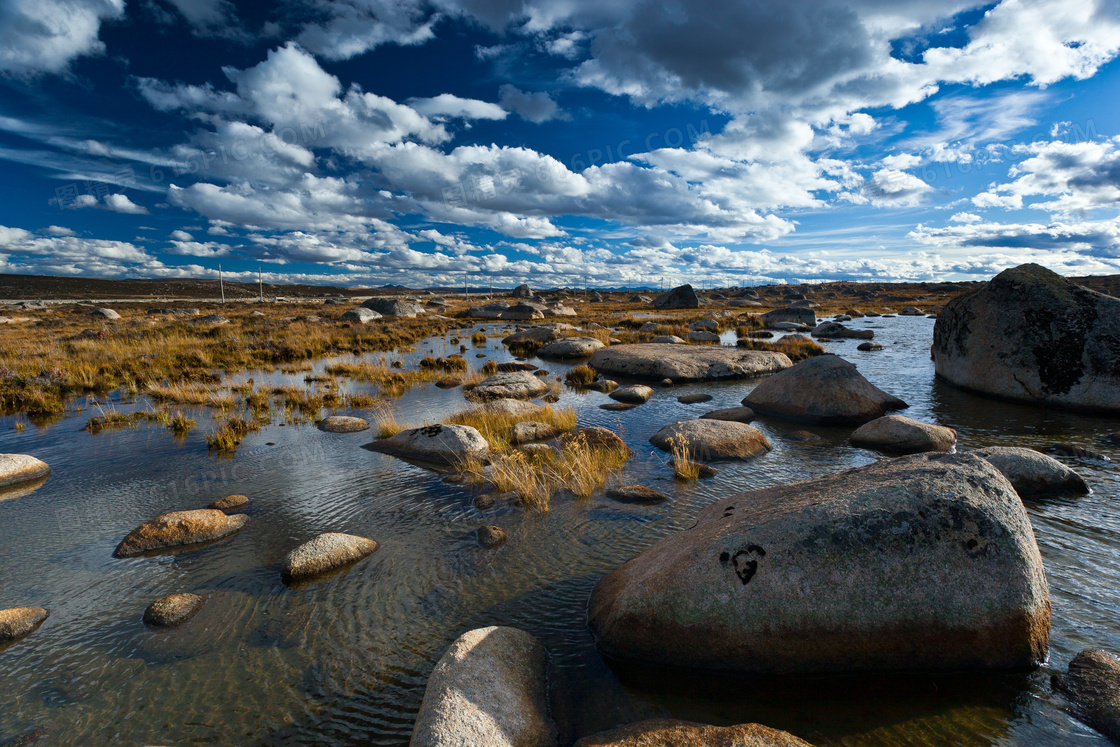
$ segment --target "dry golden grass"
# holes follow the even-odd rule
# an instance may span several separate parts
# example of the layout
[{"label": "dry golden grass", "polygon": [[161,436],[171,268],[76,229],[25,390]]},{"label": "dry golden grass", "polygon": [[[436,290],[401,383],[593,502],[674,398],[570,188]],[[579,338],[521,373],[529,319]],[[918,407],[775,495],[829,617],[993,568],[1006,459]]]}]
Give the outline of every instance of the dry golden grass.
[{"label": "dry golden grass", "polygon": [[621,470],[631,455],[629,450],[589,444],[581,435],[566,441],[559,449],[543,453],[529,453],[519,450],[508,450],[492,456],[488,465],[476,457],[468,458],[459,464],[459,471],[477,483],[488,483],[498,492],[513,492],[527,508],[544,513],[550,511],[552,497],[565,490],[580,498],[586,498],[604,488],[610,477]]},{"label": "dry golden grass", "polygon": [[516,416],[496,411],[486,407],[482,407],[465,410],[451,416],[444,421],[449,424],[455,424],[473,427],[485,438],[493,452],[507,451],[510,445],[512,428],[516,423],[528,421],[543,422],[554,426],[564,433],[576,427],[576,414],[573,408],[555,408],[551,406],[544,406],[534,413]]},{"label": "dry golden grass", "polygon": [[596,371],[589,366],[580,364],[569,369],[565,375],[565,383],[574,387],[585,387],[594,382],[598,375]]},{"label": "dry golden grass", "polygon": [[699,478],[700,467],[694,456],[694,452],[686,438],[670,438],[670,452],[673,457],[672,463],[674,470],[674,475],[677,479],[688,480],[695,480]]}]

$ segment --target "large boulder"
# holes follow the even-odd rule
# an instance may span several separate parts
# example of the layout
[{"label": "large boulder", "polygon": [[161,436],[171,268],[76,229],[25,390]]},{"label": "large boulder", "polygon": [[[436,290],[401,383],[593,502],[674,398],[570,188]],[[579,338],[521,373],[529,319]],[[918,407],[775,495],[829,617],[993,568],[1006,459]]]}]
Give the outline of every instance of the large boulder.
[{"label": "large boulder", "polygon": [[953,298],[938,315],[934,330],[933,355],[937,377],[963,388],[1003,398],[1104,413],[1120,413],[1120,299],[1086,289],[1038,265],[1028,264],[1004,271],[975,291]]},{"label": "large boulder", "polygon": [[507,398],[501,398],[485,403],[474,412],[480,411],[503,417],[516,418],[532,417],[540,413],[543,408],[539,405],[521,400]]},{"label": "large boulder", "polygon": [[49,609],[37,607],[18,607],[0,610],[0,643],[4,643],[18,640],[28,635],[39,627],[49,616]]},{"label": "large boulder", "polygon": [[166,549],[209,542],[223,538],[241,530],[249,520],[245,514],[229,515],[218,509],[198,509],[167,513],[137,527],[123,539],[114,552],[114,557],[125,558]]},{"label": "large boulder", "polygon": [[1029,448],[992,446],[975,449],[970,452],[983,458],[1004,475],[1020,495],[1029,497],[1051,495],[1081,495],[1089,493],[1089,487],[1081,476],[1056,459]]},{"label": "large boulder", "polygon": [[407,301],[397,298],[387,298],[377,297],[369,299],[363,303],[362,307],[372,310],[383,316],[390,317],[415,317],[424,313],[424,307],[417,303]]},{"label": "large boulder", "polygon": [[485,379],[470,391],[470,396],[474,399],[485,400],[506,398],[519,399],[530,399],[540,396],[549,390],[549,386],[533,374],[523,371],[496,374]]},{"label": "large boulder", "polygon": [[653,395],[654,391],[651,387],[639,384],[619,388],[608,395],[610,398],[622,403],[637,405],[646,403]]},{"label": "large boulder", "polygon": [[118,312],[110,308],[98,308],[90,312],[90,316],[100,318],[106,320],[118,320],[121,318]]},{"label": "large boulder", "polygon": [[897,414],[893,414],[878,418],[862,425],[851,434],[850,440],[853,445],[904,454],[932,451],[952,451],[956,442],[956,431],[948,427],[920,422]]},{"label": "large boulder", "polygon": [[548,701],[548,654],[533,636],[518,629],[506,627],[487,627],[466,632],[457,639],[438,661],[429,678],[410,742],[410,747],[464,747],[471,745],[494,747],[550,747],[557,744],[557,728],[550,715]]},{"label": "large boulder", "polygon": [[297,547],[286,555],[282,563],[281,570],[284,581],[300,581],[312,578],[353,563],[370,555],[378,549],[378,542],[367,538],[348,534],[331,532],[321,534]]},{"label": "large boulder", "polygon": [[810,743],[788,733],[753,723],[722,727],[663,718],[658,718],[635,723],[601,732],[578,740],[573,747],[811,747]]},{"label": "large boulder", "polygon": [[438,424],[429,426],[404,430],[393,436],[375,441],[368,445],[369,449],[409,459],[455,465],[468,458],[486,458],[489,454],[489,445],[476,428],[468,426],[452,424]]},{"label": "large boulder", "polygon": [[688,341],[695,343],[719,343],[721,339],[719,335],[712,332],[700,330],[701,331],[690,331],[688,334]]},{"label": "large boulder", "polygon": [[0,454],[0,488],[32,481],[47,477],[50,473],[50,467],[44,462],[30,455],[18,454]]},{"label": "large boulder", "polygon": [[522,301],[501,312],[497,318],[505,320],[524,321],[544,318],[545,307],[540,305]]},{"label": "large boulder", "polygon": [[752,408],[756,413],[801,422],[833,424],[866,422],[882,416],[891,410],[908,407],[905,402],[884,392],[871,384],[860,374],[854,365],[834,355],[822,355],[807,359],[763,381],[742,400],[742,404]]},{"label": "large boulder", "polygon": [[638,378],[661,380],[668,378],[676,382],[757,377],[775,373],[791,367],[792,363],[785,354],[765,351],[750,351],[710,346],[667,345],[647,343],[641,344],[613,345],[599,349],[591,357],[587,364],[602,374],[615,374]]},{"label": "large boulder", "polygon": [[342,314],[340,318],[343,321],[349,321],[364,324],[382,318],[383,315],[367,307],[359,307],[347,311]]},{"label": "large boulder", "polygon": [[556,340],[545,345],[537,351],[538,357],[549,359],[571,359],[588,357],[597,350],[604,347],[604,343],[595,338],[587,337],[567,337]]},{"label": "large boulder", "polygon": [[702,460],[745,459],[761,455],[771,450],[772,446],[766,437],[755,427],[745,423],[725,420],[709,419],[697,419],[680,421],[663,427],[649,439],[653,445],[665,451],[672,451],[675,444],[678,448],[687,446],[694,457]]},{"label": "large boulder", "polygon": [[1091,727],[1116,743],[1120,743],[1120,658],[1106,651],[1089,649],[1079,652],[1070,663],[1067,674],[1053,676],[1054,686],[1072,701],[1075,715]]},{"label": "large boulder", "polygon": [[528,284],[522,284],[513,289],[510,296],[520,299],[526,299],[531,298],[535,295]]},{"label": "large boulder", "polygon": [[799,307],[789,307],[771,311],[761,315],[760,319],[765,326],[772,327],[778,323],[793,323],[810,327],[815,327],[817,323],[816,313],[811,309]]},{"label": "large boulder", "polygon": [[983,459],[968,453],[909,455],[803,482],[751,491],[720,500],[703,510],[690,528],[657,543],[599,581],[590,600],[589,621],[601,652],[611,657],[677,667],[773,674],[799,674],[868,671],[1026,670],[1037,666],[1047,657],[1051,602],[1041,560],[1028,516],[1009,482]]},{"label": "large boulder", "polygon": [[700,300],[691,284],[685,284],[660,295],[652,302],[656,309],[694,309],[700,307]]}]

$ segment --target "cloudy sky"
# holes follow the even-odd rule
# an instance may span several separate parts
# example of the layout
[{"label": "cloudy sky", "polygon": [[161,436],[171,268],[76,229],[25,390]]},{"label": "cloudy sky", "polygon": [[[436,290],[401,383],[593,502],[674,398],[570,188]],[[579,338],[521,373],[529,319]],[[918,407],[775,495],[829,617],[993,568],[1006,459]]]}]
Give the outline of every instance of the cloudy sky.
[{"label": "cloudy sky", "polygon": [[327,0],[243,3],[226,0],[0,0],[0,272],[125,277],[213,277],[220,262],[228,275],[288,282],[430,286],[444,284],[646,286],[681,282],[726,285],[841,279],[978,279],[1027,260],[1067,274],[1120,273],[1120,1],[1006,0],[979,5],[967,0]]}]

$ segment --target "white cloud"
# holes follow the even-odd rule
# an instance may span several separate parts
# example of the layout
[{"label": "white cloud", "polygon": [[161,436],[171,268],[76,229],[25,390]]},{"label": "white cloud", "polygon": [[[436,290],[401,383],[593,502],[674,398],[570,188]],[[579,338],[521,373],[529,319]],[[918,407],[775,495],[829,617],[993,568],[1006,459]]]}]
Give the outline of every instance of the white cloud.
[{"label": "white cloud", "polygon": [[411,99],[407,102],[410,107],[422,115],[430,118],[445,117],[469,119],[501,120],[507,117],[508,112],[499,105],[474,99],[468,99],[445,93],[435,97],[429,98]]},{"label": "white cloud", "polygon": [[357,56],[384,44],[413,45],[424,43],[434,37],[432,29],[439,16],[431,13],[420,0],[321,0],[311,6],[326,16],[326,21],[307,25],[298,38],[299,43],[317,55],[332,60],[342,60]]},{"label": "white cloud", "polygon": [[148,209],[131,201],[126,195],[117,193],[105,195],[103,199],[106,208],[114,212],[128,214],[149,214]]},{"label": "white cloud", "polygon": [[124,12],[125,0],[4,0],[0,5],[0,71],[18,75],[41,73],[61,73],[66,71],[71,61],[80,56],[100,54],[106,50],[98,35],[102,21],[120,18]]}]

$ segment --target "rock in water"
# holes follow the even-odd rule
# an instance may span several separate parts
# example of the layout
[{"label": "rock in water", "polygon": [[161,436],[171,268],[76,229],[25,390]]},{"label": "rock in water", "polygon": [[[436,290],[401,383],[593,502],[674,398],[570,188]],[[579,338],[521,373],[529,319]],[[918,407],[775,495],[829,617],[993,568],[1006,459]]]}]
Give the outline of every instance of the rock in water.
[{"label": "rock in water", "polygon": [[1116,743],[1120,743],[1120,658],[1106,651],[1089,649],[1081,652],[1070,662],[1067,674],[1053,676],[1054,686],[1075,704],[1075,715],[1096,730]]},{"label": "rock in water", "polygon": [[559,339],[545,345],[537,351],[538,357],[548,359],[564,359],[581,358],[589,356],[597,350],[604,347],[604,343],[595,338],[587,337],[569,337]]},{"label": "rock in water", "polygon": [[850,329],[838,323],[826,321],[819,324],[811,331],[811,336],[824,339],[863,339],[870,340],[875,336],[873,330],[856,330]]},{"label": "rock in water", "polygon": [[201,608],[205,601],[205,597],[190,593],[180,593],[166,596],[151,603],[145,611],[143,617],[144,624],[154,627],[171,627],[179,625],[193,617]]},{"label": "rock in water", "polygon": [[16,454],[0,454],[0,488],[44,478],[50,474],[50,467],[44,462],[30,455]]},{"label": "rock in water", "polygon": [[601,449],[616,450],[630,456],[633,452],[618,435],[606,428],[598,426],[588,426],[566,433],[561,437],[559,442],[561,447],[581,439],[589,447],[593,449]]},{"label": "rock in water", "polygon": [[488,525],[479,528],[478,533],[479,542],[484,547],[488,549],[493,549],[505,544],[508,538],[505,530],[500,527]]},{"label": "rock in water", "polygon": [[548,391],[549,386],[528,372],[518,371],[507,373],[500,373],[483,380],[470,392],[470,396],[475,399],[487,400],[507,398],[520,399],[530,399],[541,395]]},{"label": "rock in water", "polygon": [[249,504],[250,500],[247,496],[240,494],[234,494],[225,496],[210,503],[206,508],[219,510],[226,512],[243,508]]},{"label": "rock in water", "polygon": [[740,422],[712,419],[697,419],[680,421],[664,427],[649,439],[653,445],[665,451],[671,451],[675,442],[679,446],[687,445],[695,458],[703,460],[744,459],[755,457],[770,451],[772,447],[767,438],[756,427]]},{"label": "rock in water", "polygon": [[620,659],[689,668],[775,674],[841,673],[863,671],[1023,670],[1038,666],[1047,656],[1050,624],[1050,596],[1030,522],[1010,483],[983,459],[969,454],[913,454],[812,480],[743,493],[719,501],[702,511],[691,528],[660,541],[598,582],[589,605],[589,621],[601,652]]},{"label": "rock in water", "polygon": [[285,581],[300,581],[315,577],[358,561],[370,555],[378,549],[378,542],[359,536],[341,533],[323,533],[288,553],[282,563],[282,576]]},{"label": "rock in water", "polygon": [[1080,495],[1089,493],[1089,487],[1081,476],[1060,462],[1046,455],[1031,449],[1018,447],[985,447],[968,452],[983,458],[1004,475],[1011,483],[1020,496],[1069,495]]},{"label": "rock in water", "polygon": [[643,385],[631,385],[619,389],[609,394],[609,397],[621,403],[632,404],[643,404],[648,401],[654,392],[651,387]]},{"label": "rock in water", "polygon": [[410,743],[411,747],[463,747],[476,745],[490,747],[551,747],[557,744],[557,728],[548,711],[548,654],[533,636],[518,629],[506,627],[488,627],[470,631],[460,636],[442,656],[430,675]]},{"label": "rock in water", "polygon": [[933,355],[937,377],[963,388],[1003,398],[1098,412],[1120,413],[1120,300],[1086,289],[1038,265],[1028,264],[1004,271],[976,291],[953,298],[939,314],[934,329]]},{"label": "rock in water", "polygon": [[668,345],[655,343],[614,345],[598,349],[590,358],[588,365],[603,374],[615,374],[655,380],[670,379],[677,382],[730,379],[756,377],[776,373],[792,366],[790,359],[782,353],[762,351],[749,351],[711,346]]},{"label": "rock in water", "polygon": [[623,503],[647,505],[653,505],[663,503],[669,500],[669,496],[646,486],[633,484],[611,489],[606,492],[606,496]]},{"label": "rock in water", "polygon": [[721,727],[670,719],[651,719],[602,732],[578,740],[573,747],[812,747],[809,743],[788,733],[753,723]]},{"label": "rock in water", "polygon": [[0,643],[18,640],[28,635],[38,628],[49,616],[49,609],[37,607],[18,607],[0,610]]},{"label": "rock in water", "polygon": [[248,517],[242,514],[228,515],[217,509],[197,509],[199,510],[171,512],[139,526],[127,535],[114,551],[114,557],[126,558],[157,550],[202,543],[219,539],[239,531],[248,522]]},{"label": "rock in water", "polygon": [[450,424],[436,425],[405,430],[391,437],[375,441],[367,448],[401,457],[454,465],[469,457],[487,458],[489,451],[488,443],[476,429],[469,426]]},{"label": "rock in water", "polygon": [[701,419],[708,419],[730,421],[748,423],[755,419],[755,413],[749,407],[736,407],[713,410],[700,416]]},{"label": "rock in water", "polygon": [[326,432],[337,433],[350,433],[368,430],[370,424],[365,419],[351,416],[332,415],[322,419],[317,424],[319,429]]},{"label": "rock in water", "polygon": [[887,415],[864,424],[854,431],[850,438],[852,445],[905,454],[932,451],[952,451],[956,442],[956,431],[952,428],[920,422],[900,415]]},{"label": "rock in water", "polygon": [[888,411],[908,407],[905,402],[884,392],[871,384],[859,373],[854,365],[834,355],[822,355],[807,359],[763,381],[741,401],[743,405],[751,407],[756,413],[801,422],[834,424],[866,422],[882,416]]},{"label": "rock in water", "polygon": [[654,307],[658,309],[694,309],[700,307],[700,300],[692,286],[689,283],[681,286],[674,288],[656,298],[653,303]]}]

